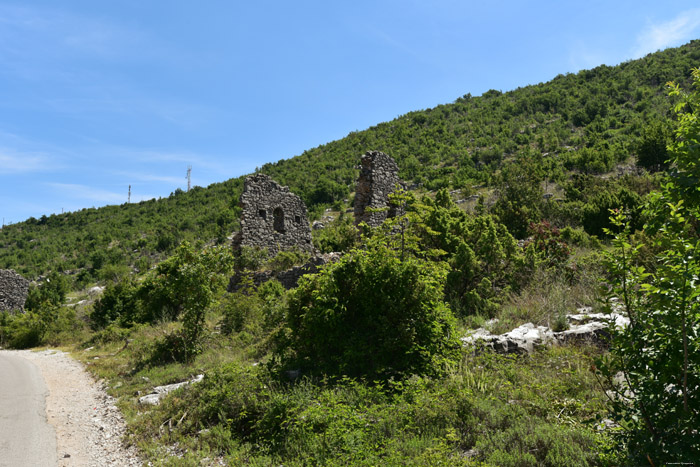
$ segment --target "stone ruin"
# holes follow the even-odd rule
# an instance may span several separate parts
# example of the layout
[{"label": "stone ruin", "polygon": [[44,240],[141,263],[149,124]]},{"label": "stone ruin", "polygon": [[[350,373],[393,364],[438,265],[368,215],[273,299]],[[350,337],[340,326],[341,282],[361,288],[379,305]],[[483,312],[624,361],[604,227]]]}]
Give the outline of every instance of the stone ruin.
[{"label": "stone ruin", "polygon": [[29,283],[26,279],[12,270],[8,270],[0,269],[0,311],[19,311],[24,312],[24,307],[28,293]]},{"label": "stone ruin", "polygon": [[288,186],[281,186],[265,174],[255,174],[249,176],[245,179],[243,192],[240,201],[242,206],[241,229],[234,241],[234,246],[238,247],[243,246],[265,248],[272,257],[281,251],[295,248],[313,254],[315,253],[305,204],[298,196],[290,192]]},{"label": "stone ruin", "polygon": [[[304,275],[317,272],[323,265],[335,261],[341,256],[338,252],[325,255],[318,255],[313,245],[306,207],[302,200],[296,195],[290,192],[288,187],[280,185],[264,174],[253,174],[245,179],[243,192],[240,199],[242,208],[241,229],[234,238],[233,242],[235,249],[243,246],[265,248],[271,256],[281,251],[295,248],[313,254],[311,260],[306,264],[282,272],[259,271],[252,274],[253,285],[258,285],[274,278],[278,280],[287,289],[296,287],[299,278]],[[406,185],[398,176],[398,166],[391,157],[381,151],[369,151],[362,156],[360,173],[357,184],[354,206],[355,225],[364,222],[373,227],[379,226],[387,218],[394,217],[400,213],[400,208],[389,203],[388,197],[397,187],[406,189]],[[244,272],[239,272],[231,278],[228,289],[231,293],[240,290],[243,284]],[[371,213],[368,208],[378,209]]]},{"label": "stone ruin", "polygon": [[278,272],[270,271],[258,271],[250,273],[240,272],[236,273],[230,280],[227,291],[234,292],[241,290],[244,286],[244,279],[249,276],[252,281],[252,284],[256,287],[270,280],[275,279],[279,281],[284,288],[288,290],[297,287],[299,279],[304,275],[316,273],[325,265],[336,261],[340,259],[342,253],[332,252],[313,257],[306,263],[300,266],[295,266],[290,269]]},{"label": "stone ruin", "polygon": [[[405,183],[398,176],[398,167],[394,159],[381,151],[369,151],[362,156],[360,170],[354,202],[354,209],[355,225],[365,222],[372,227],[376,227],[382,224],[385,219],[398,215],[397,208],[389,203],[388,196],[395,191],[397,184],[401,188],[406,189]],[[369,212],[368,208],[379,209],[378,211]]]}]

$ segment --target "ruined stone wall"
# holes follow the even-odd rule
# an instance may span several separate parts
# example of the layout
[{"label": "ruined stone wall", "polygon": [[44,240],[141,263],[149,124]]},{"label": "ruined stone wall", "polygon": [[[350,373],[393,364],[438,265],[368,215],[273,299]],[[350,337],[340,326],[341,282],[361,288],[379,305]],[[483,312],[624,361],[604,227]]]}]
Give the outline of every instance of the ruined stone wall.
[{"label": "ruined stone wall", "polygon": [[288,187],[279,185],[268,176],[263,174],[256,174],[247,177],[244,183],[244,189],[240,199],[242,207],[241,223],[241,230],[234,240],[234,246],[244,246],[266,248],[270,254],[274,255],[280,251],[291,249],[295,247],[302,251],[315,252],[312,242],[311,231],[308,220],[306,206],[298,196],[290,192]]},{"label": "ruined stone wall", "polygon": [[[360,174],[358,179],[354,203],[355,225],[364,222],[373,227],[380,226],[387,217],[393,217],[396,213],[388,203],[388,195],[394,191],[397,185],[405,189],[405,185],[398,176],[398,167],[394,159],[381,151],[369,151],[362,156],[361,161]],[[389,208],[378,212],[368,212],[366,208]]]},{"label": "ruined stone wall", "polygon": [[0,311],[24,311],[24,307],[28,292],[29,282],[23,277],[12,270],[8,270],[0,269]]},{"label": "ruined stone wall", "polygon": [[228,288],[228,292],[235,292],[241,289],[245,275],[249,273],[253,284],[256,287],[272,279],[277,279],[285,289],[291,289],[297,287],[299,279],[304,275],[317,273],[325,264],[337,261],[341,257],[340,253],[335,252],[333,253],[328,253],[311,258],[307,263],[301,266],[295,266],[287,270],[278,272],[270,271],[259,271],[251,273],[240,272],[231,277]]}]

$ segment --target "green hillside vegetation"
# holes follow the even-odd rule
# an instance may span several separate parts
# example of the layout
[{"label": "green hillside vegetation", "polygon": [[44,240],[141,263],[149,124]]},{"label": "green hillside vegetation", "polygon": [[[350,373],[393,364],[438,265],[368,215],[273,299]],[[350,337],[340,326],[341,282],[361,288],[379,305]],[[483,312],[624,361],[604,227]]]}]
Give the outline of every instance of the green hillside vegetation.
[{"label": "green hillside vegetation", "polygon": [[[317,218],[330,206],[338,217],[313,235],[321,251],[343,251],[343,257],[287,290],[275,280],[254,286],[252,272],[285,269],[306,259],[300,252],[283,252],[272,258],[248,248],[234,254],[226,237],[237,227],[242,178],[174,194],[164,199],[33,219],[1,229],[0,264],[32,277],[45,276],[30,292],[25,314],[0,313],[0,345],[19,348],[47,345],[67,347],[110,387],[129,423],[128,441],[138,445],[152,465],[362,465],[603,466],[700,462],[700,308],[695,284],[699,272],[700,80],[700,40],[614,67],[602,67],[505,93],[495,91],[410,114],[260,169],[301,195]],[[570,326],[566,317],[584,305],[596,312],[626,311],[632,322],[626,329],[610,330],[610,339],[540,348],[529,354],[501,355],[459,339],[482,325],[499,334],[527,322],[561,331]],[[344,213],[351,202],[359,154],[377,148],[395,157],[411,189],[392,195],[401,213],[377,228],[355,227]],[[141,405],[137,398],[158,385],[186,380],[202,372],[205,379],[171,394],[158,406]],[[231,294],[224,289],[234,271],[243,276],[241,288]]]},{"label": "green hillside vegetation", "polygon": [[[327,206],[341,207],[354,188],[359,156],[369,149],[382,150],[396,159],[404,179],[429,191],[445,187],[462,190],[464,197],[474,193],[477,186],[509,192],[499,209],[511,231],[522,237],[527,223],[546,217],[559,227],[583,225],[589,233],[601,235],[607,221],[607,209],[620,203],[636,205],[643,194],[656,185],[653,177],[604,180],[595,176],[614,170],[619,163],[634,164],[634,155],[643,154],[639,161],[651,170],[659,169],[665,155],[659,155],[670,135],[670,107],[664,84],[672,80],[687,88],[691,68],[700,62],[700,41],[693,41],[685,46],[653,54],[613,67],[603,66],[573,74],[561,75],[548,82],[504,93],[492,90],[479,97],[463,96],[452,103],[414,112],[307,151],[296,157],[264,165],[259,169],[301,196],[317,219]],[[237,225],[238,211],[236,207],[243,183],[240,178],[185,192],[178,190],[168,198],[41,217],[4,227],[0,232],[0,268],[12,268],[31,278],[56,270],[70,272],[79,285],[109,276],[114,268],[135,267],[142,271],[165,256],[182,240],[207,243],[224,240]],[[544,204],[538,181],[563,202]],[[525,171],[527,190],[506,190]],[[519,212],[527,204],[528,213]]]}]

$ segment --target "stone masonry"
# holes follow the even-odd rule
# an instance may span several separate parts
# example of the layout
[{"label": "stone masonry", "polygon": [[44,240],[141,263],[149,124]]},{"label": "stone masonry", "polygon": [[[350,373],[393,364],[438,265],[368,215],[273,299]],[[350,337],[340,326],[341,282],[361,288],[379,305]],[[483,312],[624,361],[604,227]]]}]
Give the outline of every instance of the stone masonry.
[{"label": "stone masonry", "polygon": [[0,311],[24,311],[24,307],[28,293],[29,283],[26,279],[12,270],[8,270],[0,269]]},{"label": "stone masonry", "polygon": [[341,253],[334,252],[320,255],[312,258],[305,264],[300,266],[296,266],[284,271],[277,272],[271,271],[259,271],[251,273],[241,272],[236,273],[230,280],[228,288],[228,292],[235,292],[241,289],[243,285],[243,279],[249,273],[255,287],[272,279],[278,280],[286,290],[292,289],[297,287],[299,279],[304,275],[317,273],[322,267],[329,263],[337,261],[341,257]]},{"label": "stone masonry", "polygon": [[243,192],[240,199],[242,207],[241,224],[241,229],[234,241],[234,246],[238,247],[243,246],[265,248],[271,256],[281,251],[296,248],[305,252],[315,253],[305,204],[298,196],[290,192],[288,187],[281,186],[265,174],[255,174],[249,176],[245,179]]},{"label": "stone masonry", "polygon": [[[381,225],[385,219],[396,216],[396,207],[389,205],[388,196],[395,190],[397,185],[404,189],[406,188],[404,183],[398,176],[398,167],[394,159],[381,151],[369,151],[362,156],[361,161],[360,173],[357,184],[354,205],[355,226],[363,221],[373,228]],[[384,209],[374,212],[368,212],[368,208]]]}]

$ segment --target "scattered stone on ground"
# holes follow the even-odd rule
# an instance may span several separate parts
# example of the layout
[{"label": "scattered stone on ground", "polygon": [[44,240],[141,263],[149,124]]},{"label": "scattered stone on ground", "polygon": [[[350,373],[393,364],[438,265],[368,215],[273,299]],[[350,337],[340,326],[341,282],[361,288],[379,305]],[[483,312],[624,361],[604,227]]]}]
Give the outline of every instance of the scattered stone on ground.
[{"label": "scattered stone on ground", "polygon": [[188,385],[200,382],[205,375],[201,374],[191,380],[162,386],[153,387],[153,393],[143,396],[139,398],[139,403],[150,405],[158,405],[161,399],[170,392]]},{"label": "scattered stone on ground", "polygon": [[88,290],[88,294],[91,296],[94,296],[99,295],[103,293],[105,289],[105,287],[101,286],[94,286]]},{"label": "scattered stone on ground", "polygon": [[537,326],[531,323],[527,323],[501,335],[494,335],[487,329],[482,327],[475,330],[467,336],[462,338],[463,344],[469,344],[481,342],[485,348],[490,348],[498,353],[529,353],[538,347],[550,344],[562,344],[576,341],[581,342],[602,343],[608,335],[607,330],[610,323],[618,327],[624,327],[629,323],[629,319],[623,315],[618,313],[607,314],[599,313],[585,313],[591,308],[581,308],[578,314],[568,315],[569,329],[560,332],[556,332],[546,326]]}]

